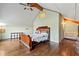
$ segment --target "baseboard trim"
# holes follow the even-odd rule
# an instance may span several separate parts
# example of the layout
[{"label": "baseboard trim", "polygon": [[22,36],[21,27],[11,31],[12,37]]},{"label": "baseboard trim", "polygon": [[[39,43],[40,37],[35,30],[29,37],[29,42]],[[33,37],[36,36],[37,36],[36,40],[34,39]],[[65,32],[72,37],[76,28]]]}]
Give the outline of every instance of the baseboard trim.
[{"label": "baseboard trim", "polygon": [[74,38],[70,39],[72,38],[64,38],[64,39],[73,41],[77,41],[77,39],[72,39]]},{"label": "baseboard trim", "polygon": [[0,39],[0,41],[5,41],[10,39]]}]

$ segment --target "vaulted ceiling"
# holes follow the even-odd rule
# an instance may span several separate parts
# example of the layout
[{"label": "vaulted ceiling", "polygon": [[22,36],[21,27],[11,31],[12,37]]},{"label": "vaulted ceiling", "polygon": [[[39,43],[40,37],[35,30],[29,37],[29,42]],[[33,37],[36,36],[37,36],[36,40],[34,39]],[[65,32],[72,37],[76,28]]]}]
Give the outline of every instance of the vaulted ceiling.
[{"label": "vaulted ceiling", "polygon": [[44,3],[46,4],[38,3],[45,8],[52,10],[57,11],[61,13],[66,17],[72,18],[76,20],[79,20],[79,3]]},{"label": "vaulted ceiling", "polygon": [[4,3],[0,4],[0,22],[8,24],[6,25],[9,26],[32,26],[33,21],[38,13],[39,13],[39,10],[35,9],[33,11],[25,10],[24,11],[24,6],[23,6],[18,3]]},{"label": "vaulted ceiling", "polygon": [[[33,21],[39,12],[40,11],[34,8],[34,10],[32,11],[24,10],[24,6],[20,5],[18,4],[20,3],[0,3],[0,22],[3,22],[8,24],[6,25],[11,25],[24,26],[31,26]],[[77,3],[78,4],[72,3],[37,3],[39,4],[45,8],[52,10],[57,11],[64,15],[66,17],[73,18],[74,19],[75,17],[75,20],[79,20],[79,4]]]}]

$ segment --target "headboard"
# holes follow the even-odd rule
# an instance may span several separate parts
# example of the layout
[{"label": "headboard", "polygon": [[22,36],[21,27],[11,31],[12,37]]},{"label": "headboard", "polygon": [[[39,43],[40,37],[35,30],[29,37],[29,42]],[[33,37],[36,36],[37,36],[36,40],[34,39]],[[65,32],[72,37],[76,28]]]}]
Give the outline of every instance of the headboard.
[{"label": "headboard", "polygon": [[40,32],[45,31],[49,31],[50,28],[47,26],[42,26],[40,27],[39,27],[35,30],[39,30]]},{"label": "headboard", "polygon": [[50,27],[46,26],[40,26],[42,27],[37,27],[39,28],[35,29],[41,32],[47,32],[48,34],[48,38],[50,41]]}]

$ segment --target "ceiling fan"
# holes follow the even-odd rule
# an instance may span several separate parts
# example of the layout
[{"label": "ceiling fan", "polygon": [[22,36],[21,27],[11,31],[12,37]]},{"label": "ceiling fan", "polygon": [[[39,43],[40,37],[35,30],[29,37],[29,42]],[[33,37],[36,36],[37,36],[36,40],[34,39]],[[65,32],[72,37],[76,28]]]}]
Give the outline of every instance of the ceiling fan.
[{"label": "ceiling fan", "polygon": [[25,9],[33,11],[33,7],[39,9],[37,10],[43,11],[43,7],[41,6],[37,3],[19,3],[19,4],[24,6],[25,7],[24,10],[27,10]]}]

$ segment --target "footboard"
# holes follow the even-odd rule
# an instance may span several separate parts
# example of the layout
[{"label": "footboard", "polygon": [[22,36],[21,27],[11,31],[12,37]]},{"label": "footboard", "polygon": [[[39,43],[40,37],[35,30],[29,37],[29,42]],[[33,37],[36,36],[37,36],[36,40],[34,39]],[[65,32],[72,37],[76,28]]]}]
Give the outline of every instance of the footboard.
[{"label": "footboard", "polygon": [[21,33],[20,36],[21,37],[20,42],[22,43],[27,47],[31,49],[32,47],[32,43],[31,39],[29,35],[25,35],[24,33]]}]

